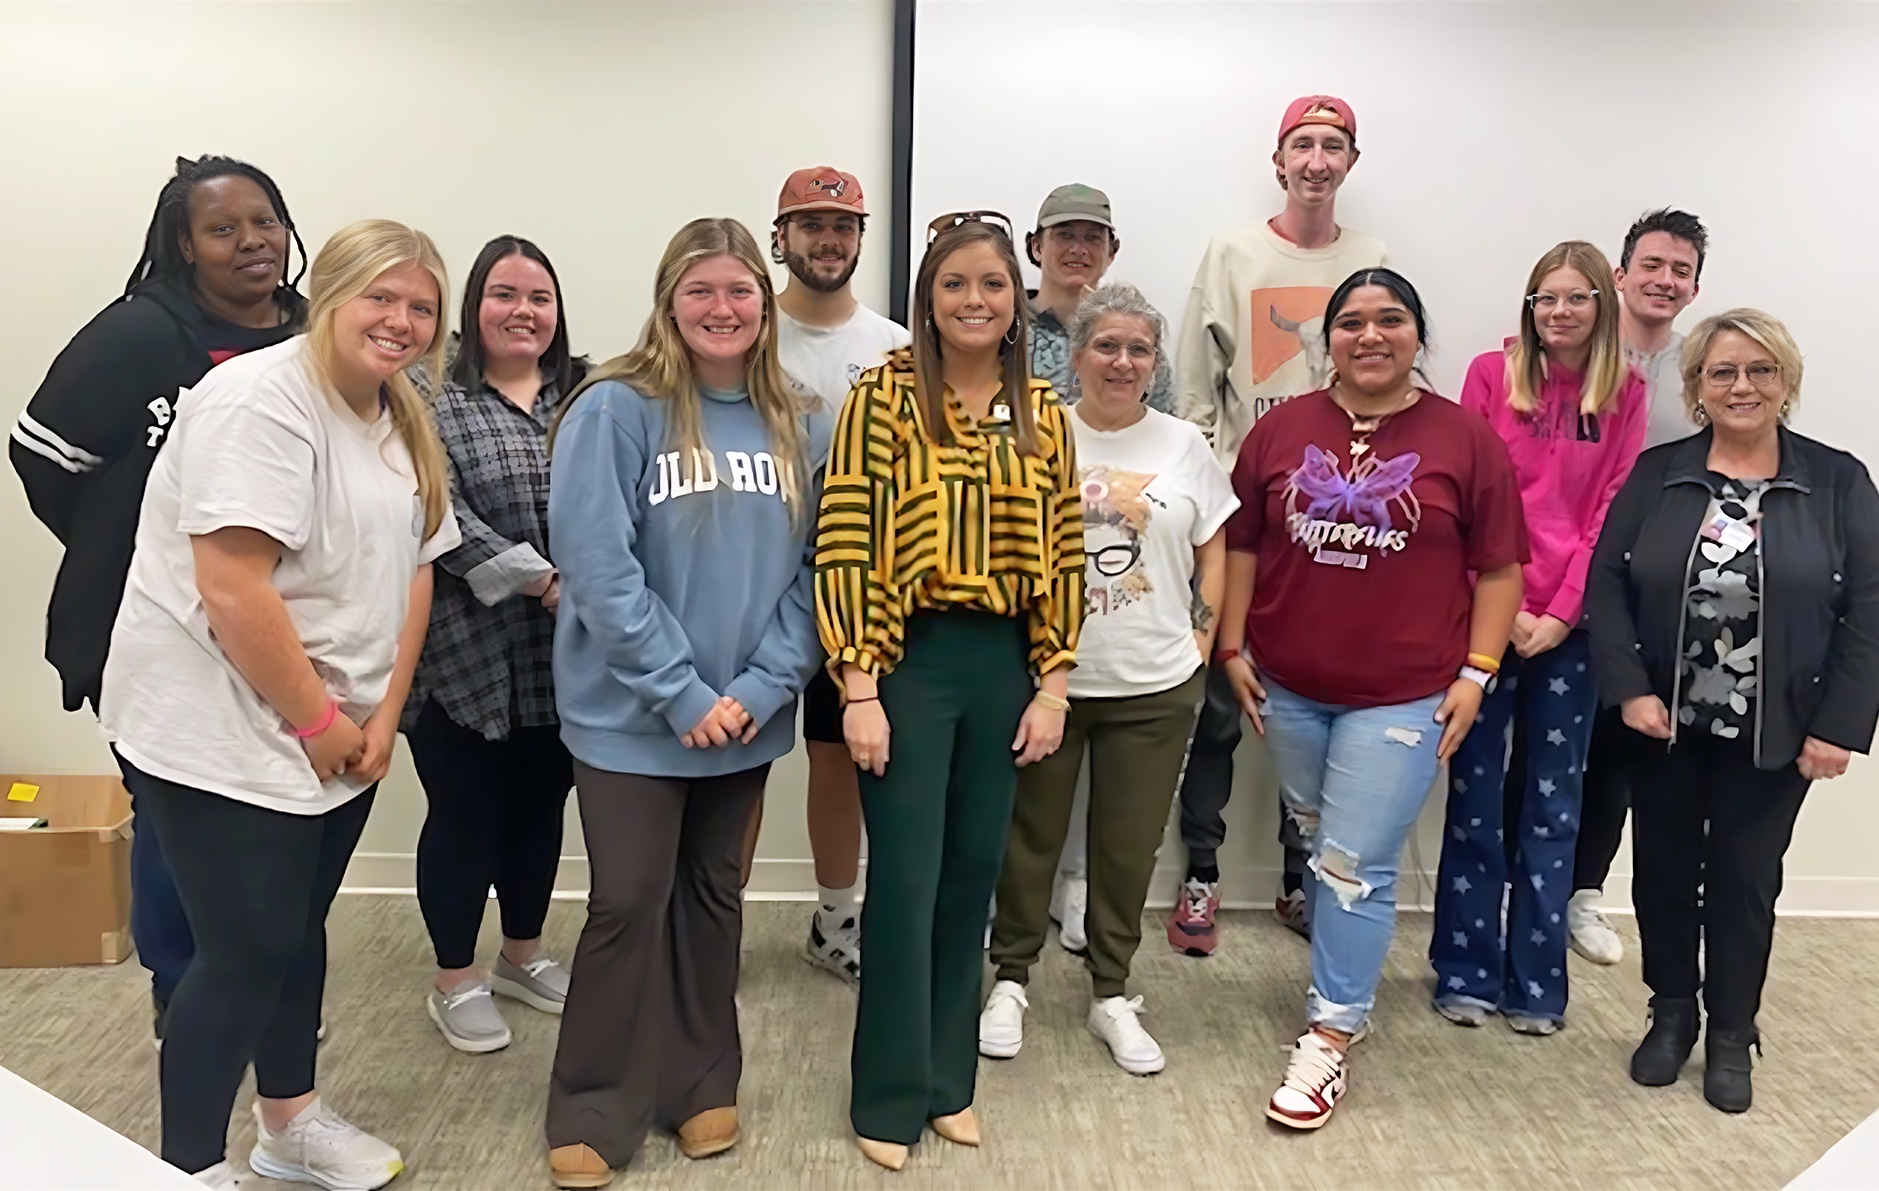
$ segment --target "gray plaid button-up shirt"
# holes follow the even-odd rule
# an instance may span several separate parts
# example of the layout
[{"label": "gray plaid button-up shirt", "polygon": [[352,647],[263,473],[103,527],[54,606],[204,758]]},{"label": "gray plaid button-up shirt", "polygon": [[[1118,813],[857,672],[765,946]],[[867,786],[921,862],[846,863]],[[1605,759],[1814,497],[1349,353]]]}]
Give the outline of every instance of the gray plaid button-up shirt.
[{"label": "gray plaid button-up shirt", "polygon": [[493,740],[506,739],[512,728],[556,725],[552,654],[555,614],[521,589],[552,570],[547,535],[549,480],[547,434],[562,400],[552,383],[544,384],[532,411],[525,412],[482,382],[469,391],[449,383],[434,398],[432,411],[448,457],[453,502],[463,544],[436,560],[429,630],[404,715],[404,728],[410,729],[427,699],[435,699],[454,722]]}]

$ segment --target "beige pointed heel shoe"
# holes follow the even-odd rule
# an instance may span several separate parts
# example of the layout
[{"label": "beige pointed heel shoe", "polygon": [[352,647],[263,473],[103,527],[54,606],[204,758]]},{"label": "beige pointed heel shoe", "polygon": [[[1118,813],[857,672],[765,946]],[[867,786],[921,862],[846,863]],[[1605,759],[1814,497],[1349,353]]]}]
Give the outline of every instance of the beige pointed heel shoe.
[{"label": "beige pointed heel shoe", "polygon": [[905,1145],[856,1136],[858,1147],[865,1157],[876,1164],[891,1171],[899,1171],[905,1166],[909,1155],[909,1148]]},{"label": "beige pointed heel shoe", "polygon": [[552,1179],[557,1187],[569,1189],[601,1188],[607,1186],[613,1178],[613,1171],[594,1149],[583,1143],[552,1148],[548,1155]]},{"label": "beige pointed heel shoe", "polygon": [[969,1106],[955,1114],[933,1118],[930,1122],[933,1131],[944,1139],[964,1146],[977,1147],[981,1146],[981,1133],[980,1124],[973,1109]]}]

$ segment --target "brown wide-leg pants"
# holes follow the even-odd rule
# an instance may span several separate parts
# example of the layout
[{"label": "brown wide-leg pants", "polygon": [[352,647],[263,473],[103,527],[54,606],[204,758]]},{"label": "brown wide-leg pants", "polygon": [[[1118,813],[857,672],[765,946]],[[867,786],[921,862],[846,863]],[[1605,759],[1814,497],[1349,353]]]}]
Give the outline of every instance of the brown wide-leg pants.
[{"label": "brown wide-leg pants", "polygon": [[768,765],[714,778],[668,779],[600,771],[576,761],[574,777],[591,872],[588,916],[575,954],[553,1070],[546,1122],[549,1147],[586,1143],[614,1168],[626,1166],[654,1125],[672,1132],[701,1111],[735,1105],[742,1063],[734,995],[738,984],[741,934],[740,866],[743,832],[766,778]]}]

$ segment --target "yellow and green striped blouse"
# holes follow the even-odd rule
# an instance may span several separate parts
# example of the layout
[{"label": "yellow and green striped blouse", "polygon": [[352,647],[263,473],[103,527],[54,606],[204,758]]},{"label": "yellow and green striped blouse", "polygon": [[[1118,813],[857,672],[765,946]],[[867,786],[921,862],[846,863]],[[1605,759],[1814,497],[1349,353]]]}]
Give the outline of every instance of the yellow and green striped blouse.
[{"label": "yellow and green striped blouse", "polygon": [[820,508],[816,558],[816,612],[821,639],[831,658],[829,669],[839,682],[842,663],[853,663],[875,676],[890,672],[902,656],[905,619],[916,609],[972,608],[1004,615],[1027,615],[1033,669],[1040,674],[1072,663],[1083,616],[1085,564],[1079,489],[1067,412],[1045,380],[1030,384],[1041,454],[1024,457],[1005,424],[989,420],[975,425],[949,393],[947,408],[954,444],[942,446],[924,432],[915,398],[914,375],[903,354],[860,377],[837,422]]}]

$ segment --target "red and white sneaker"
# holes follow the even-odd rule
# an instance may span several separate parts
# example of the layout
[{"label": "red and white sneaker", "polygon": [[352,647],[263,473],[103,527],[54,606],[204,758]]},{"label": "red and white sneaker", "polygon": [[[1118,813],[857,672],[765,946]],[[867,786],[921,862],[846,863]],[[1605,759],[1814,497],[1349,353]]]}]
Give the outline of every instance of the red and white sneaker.
[{"label": "red and white sneaker", "polygon": [[1327,1122],[1347,1086],[1348,1056],[1316,1031],[1307,1031],[1295,1045],[1284,1080],[1269,1102],[1267,1115],[1271,1120],[1291,1128],[1305,1130],[1317,1129]]},{"label": "red and white sneaker", "polygon": [[1214,952],[1217,940],[1215,918],[1220,905],[1218,882],[1204,882],[1190,878],[1178,889],[1176,903],[1167,924],[1167,935],[1172,948],[1189,956],[1206,957]]}]

